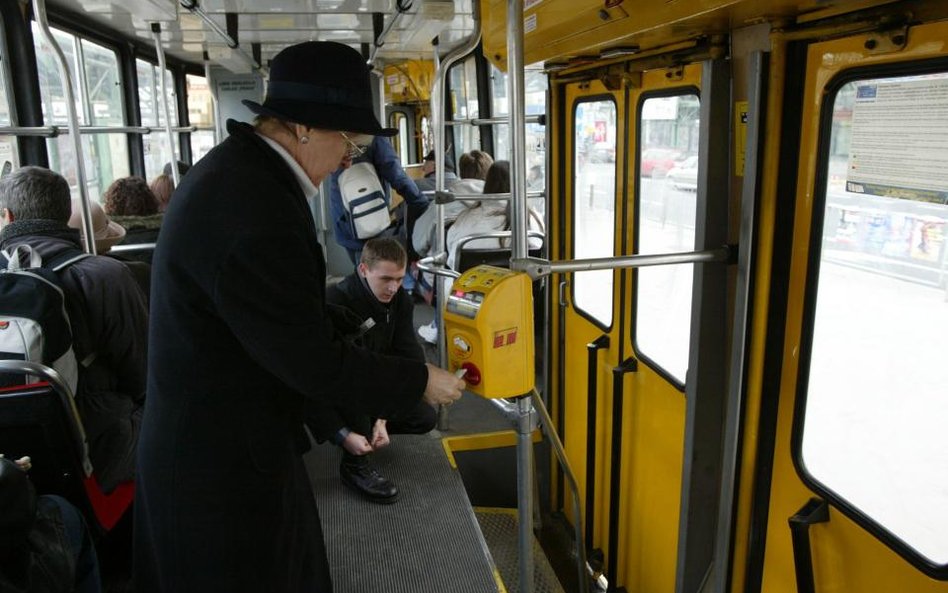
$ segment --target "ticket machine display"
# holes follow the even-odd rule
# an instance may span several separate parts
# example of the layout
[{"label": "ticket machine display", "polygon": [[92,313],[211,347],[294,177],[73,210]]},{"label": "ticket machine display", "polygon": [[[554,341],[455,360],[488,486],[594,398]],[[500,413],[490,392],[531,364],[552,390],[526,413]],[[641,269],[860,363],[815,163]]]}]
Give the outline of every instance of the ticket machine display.
[{"label": "ticket machine display", "polygon": [[468,390],[487,398],[497,398],[521,396],[532,390],[535,382],[532,286],[530,278],[526,274],[492,266],[481,265],[470,269],[455,281],[446,299],[444,316],[449,370],[456,372],[464,369],[464,379],[468,385]]}]

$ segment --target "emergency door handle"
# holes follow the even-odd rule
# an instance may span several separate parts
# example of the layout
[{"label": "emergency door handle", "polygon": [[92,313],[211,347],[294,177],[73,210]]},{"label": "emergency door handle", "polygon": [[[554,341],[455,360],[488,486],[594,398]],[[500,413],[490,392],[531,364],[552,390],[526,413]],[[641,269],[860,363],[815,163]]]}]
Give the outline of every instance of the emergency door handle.
[{"label": "emergency door handle", "polygon": [[809,535],[809,529],[811,525],[829,521],[828,505],[824,499],[812,498],[795,514],[788,521],[791,532],[793,553],[798,593],[815,593],[815,586],[813,570],[812,553]]},{"label": "emergency door handle", "polygon": [[588,364],[587,371],[587,412],[586,443],[585,514],[585,540],[590,547],[592,544],[595,507],[596,439],[596,430],[598,383],[598,351],[609,347],[610,339],[607,334],[603,334],[587,345]]},{"label": "emergency door handle", "polygon": [[[625,374],[639,371],[636,358],[631,357],[624,360],[617,366],[612,369],[613,389],[613,407],[611,417],[611,440],[609,498],[609,529],[607,557],[612,558],[618,558],[618,539],[620,482],[622,471],[622,445],[623,433],[621,429],[623,418]],[[610,583],[617,582],[617,561],[610,561],[607,572],[607,578]],[[630,477],[627,485],[628,491],[632,491],[632,482]]]}]

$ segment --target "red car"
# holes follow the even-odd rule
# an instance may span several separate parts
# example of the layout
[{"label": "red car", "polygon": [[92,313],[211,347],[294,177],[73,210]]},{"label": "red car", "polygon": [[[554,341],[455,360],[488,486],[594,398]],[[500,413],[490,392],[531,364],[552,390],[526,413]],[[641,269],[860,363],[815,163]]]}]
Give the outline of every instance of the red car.
[{"label": "red car", "polygon": [[644,176],[661,178],[665,176],[676,164],[682,157],[681,153],[673,149],[657,148],[650,148],[643,151],[640,163],[640,175]]}]

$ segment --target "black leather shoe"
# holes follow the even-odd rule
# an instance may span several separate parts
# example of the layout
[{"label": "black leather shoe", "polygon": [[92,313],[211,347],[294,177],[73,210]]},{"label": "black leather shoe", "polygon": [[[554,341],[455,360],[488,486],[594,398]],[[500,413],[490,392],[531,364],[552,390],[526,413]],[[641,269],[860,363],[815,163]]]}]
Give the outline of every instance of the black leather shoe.
[{"label": "black leather shoe", "polygon": [[363,456],[352,456],[346,455],[340,466],[340,477],[344,484],[368,500],[382,504],[390,504],[398,501],[398,491],[395,485],[379,473],[377,469]]}]

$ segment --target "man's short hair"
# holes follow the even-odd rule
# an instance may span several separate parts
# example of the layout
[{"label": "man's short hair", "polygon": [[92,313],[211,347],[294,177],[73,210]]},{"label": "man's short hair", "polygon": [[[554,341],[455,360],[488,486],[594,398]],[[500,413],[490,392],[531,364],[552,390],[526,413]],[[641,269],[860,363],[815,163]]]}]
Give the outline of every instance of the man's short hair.
[{"label": "man's short hair", "polygon": [[71,197],[68,182],[59,174],[42,167],[24,166],[4,177],[0,182],[0,208],[5,208],[11,212],[14,221],[39,219],[52,220],[66,224],[71,215]]},{"label": "man's short hair", "polygon": [[492,157],[488,153],[478,150],[473,150],[461,156],[459,161],[460,175],[462,179],[478,179],[483,180],[486,178],[487,172],[493,161]]},{"label": "man's short hair", "polygon": [[[454,173],[455,171],[455,165],[452,157],[450,153],[445,152],[444,165],[444,171]],[[436,159],[435,158],[434,150],[430,150],[425,156],[423,160],[426,162],[430,162],[434,163]]]},{"label": "man's short hair", "polygon": [[379,261],[386,261],[394,263],[401,268],[406,266],[407,257],[405,249],[397,239],[390,237],[380,237],[371,239],[364,244],[360,261],[371,270]]}]

